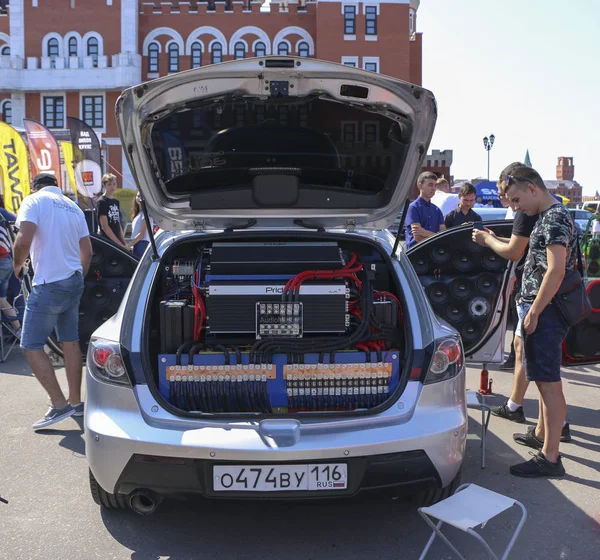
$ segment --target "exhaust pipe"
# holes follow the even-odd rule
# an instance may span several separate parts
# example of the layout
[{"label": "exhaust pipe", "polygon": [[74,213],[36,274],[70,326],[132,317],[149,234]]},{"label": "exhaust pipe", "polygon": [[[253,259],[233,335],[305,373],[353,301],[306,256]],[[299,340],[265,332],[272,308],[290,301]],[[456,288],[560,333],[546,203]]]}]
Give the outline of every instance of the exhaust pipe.
[{"label": "exhaust pipe", "polygon": [[141,515],[149,515],[153,513],[163,500],[161,496],[154,492],[149,490],[145,490],[137,490],[131,493],[129,497],[129,507],[135,512]]}]

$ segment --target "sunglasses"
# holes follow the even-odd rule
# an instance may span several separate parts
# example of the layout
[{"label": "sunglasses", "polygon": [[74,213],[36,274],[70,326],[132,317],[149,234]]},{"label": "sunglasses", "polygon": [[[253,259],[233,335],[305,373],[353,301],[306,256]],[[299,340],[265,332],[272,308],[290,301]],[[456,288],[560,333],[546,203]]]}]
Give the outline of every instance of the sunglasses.
[{"label": "sunglasses", "polygon": [[513,183],[517,181],[529,183],[533,182],[529,179],[522,177],[518,176],[508,175],[506,179],[506,188],[510,187]]}]

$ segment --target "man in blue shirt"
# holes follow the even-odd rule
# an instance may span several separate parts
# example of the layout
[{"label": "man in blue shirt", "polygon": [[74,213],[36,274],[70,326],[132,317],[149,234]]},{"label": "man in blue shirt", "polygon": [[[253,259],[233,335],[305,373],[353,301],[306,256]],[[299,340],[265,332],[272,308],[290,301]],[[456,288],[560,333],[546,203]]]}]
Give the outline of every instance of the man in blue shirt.
[{"label": "man in blue shirt", "polygon": [[406,249],[447,228],[444,224],[444,217],[440,209],[430,201],[435,193],[437,176],[431,172],[424,172],[419,175],[417,183],[420,195],[417,199],[410,204],[407,213],[405,230]]}]

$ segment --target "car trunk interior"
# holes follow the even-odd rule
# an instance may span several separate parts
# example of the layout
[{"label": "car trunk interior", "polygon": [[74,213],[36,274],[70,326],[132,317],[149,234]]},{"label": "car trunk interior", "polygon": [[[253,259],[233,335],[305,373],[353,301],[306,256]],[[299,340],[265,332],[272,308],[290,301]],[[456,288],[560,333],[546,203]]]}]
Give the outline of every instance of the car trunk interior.
[{"label": "car trunk interior", "polygon": [[143,349],[151,379],[169,410],[179,414],[253,414],[276,415],[380,411],[402,392],[407,380],[407,317],[403,316],[403,298],[390,271],[391,261],[378,244],[355,235],[308,232],[289,234],[241,232],[193,236],[174,243],[163,255],[148,299]]}]

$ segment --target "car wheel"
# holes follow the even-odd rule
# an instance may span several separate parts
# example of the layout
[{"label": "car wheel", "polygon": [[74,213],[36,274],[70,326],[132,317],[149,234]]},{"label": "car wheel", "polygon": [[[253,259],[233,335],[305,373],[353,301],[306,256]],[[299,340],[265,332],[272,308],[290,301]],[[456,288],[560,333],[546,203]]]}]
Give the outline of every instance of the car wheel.
[{"label": "car wheel", "polygon": [[461,468],[449,485],[444,488],[426,490],[419,493],[414,496],[413,501],[418,507],[427,507],[439,502],[451,496],[460,484],[461,480],[462,470]]},{"label": "car wheel", "polygon": [[117,495],[106,492],[98,483],[90,469],[89,476],[90,488],[93,500],[97,504],[106,508],[115,509],[128,509],[129,507],[125,496],[117,494]]}]

